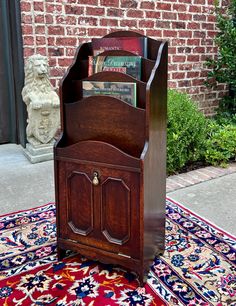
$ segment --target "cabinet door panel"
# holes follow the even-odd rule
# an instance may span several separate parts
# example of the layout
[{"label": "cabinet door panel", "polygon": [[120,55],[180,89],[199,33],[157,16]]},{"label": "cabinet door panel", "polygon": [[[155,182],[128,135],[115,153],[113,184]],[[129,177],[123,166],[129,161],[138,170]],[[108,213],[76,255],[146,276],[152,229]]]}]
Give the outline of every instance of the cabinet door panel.
[{"label": "cabinet door panel", "polygon": [[92,231],[93,227],[93,202],[92,187],[92,183],[90,179],[87,174],[81,172],[73,171],[69,176],[67,180],[68,196],[68,223],[71,228],[73,232],[86,236]]},{"label": "cabinet door panel", "polygon": [[59,161],[58,172],[58,183],[60,187],[58,194],[58,201],[57,205],[58,213],[58,237],[64,239],[68,239],[92,246],[94,243],[93,237],[97,235],[97,229],[100,225],[96,225],[96,213],[94,205],[93,187],[89,173],[90,168],[85,167],[79,164],[69,162]]},{"label": "cabinet door panel", "polygon": [[101,198],[100,202],[101,208],[101,222],[102,244],[104,248],[109,248],[115,252],[118,253],[135,258],[140,257],[140,247],[142,238],[140,234],[140,193],[139,195],[140,178],[139,173],[117,169],[111,169],[107,167],[103,167],[101,170]]},{"label": "cabinet door panel", "polygon": [[[139,173],[106,167],[95,164],[89,164],[64,162],[60,162],[59,179],[60,191],[58,195],[59,225],[59,229],[58,234],[60,238],[66,239],[70,239],[77,242],[114,253],[135,258],[139,258],[140,254],[140,246],[142,237],[140,237],[140,216],[139,193]],[[99,185],[93,186],[93,175],[95,171],[99,174]]]},{"label": "cabinet door panel", "polygon": [[120,179],[109,177],[103,183],[101,187],[102,196],[101,200],[102,204],[101,211],[101,225],[102,231],[104,235],[109,242],[115,243],[121,245],[128,241],[130,238],[130,230],[131,204],[130,189],[124,182],[122,179]]}]

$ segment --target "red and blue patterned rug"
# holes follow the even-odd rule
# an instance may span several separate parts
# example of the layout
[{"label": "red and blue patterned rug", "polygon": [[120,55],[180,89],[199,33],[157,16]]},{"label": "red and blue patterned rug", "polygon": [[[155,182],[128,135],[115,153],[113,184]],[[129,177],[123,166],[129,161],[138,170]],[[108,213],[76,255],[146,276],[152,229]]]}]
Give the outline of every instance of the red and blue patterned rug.
[{"label": "red and blue patterned rug", "polygon": [[140,287],[135,275],[114,266],[101,264],[79,256],[72,256],[58,263],[56,256],[56,240],[55,207],[52,203],[35,209],[7,215],[0,217],[0,305],[8,306],[17,305],[39,305],[74,306],[78,305],[91,306],[102,305],[106,306],[111,305],[133,306],[166,305],[236,306],[236,238],[224,232],[180,205],[167,198],[166,207],[166,250],[163,256],[154,259],[145,287]]}]

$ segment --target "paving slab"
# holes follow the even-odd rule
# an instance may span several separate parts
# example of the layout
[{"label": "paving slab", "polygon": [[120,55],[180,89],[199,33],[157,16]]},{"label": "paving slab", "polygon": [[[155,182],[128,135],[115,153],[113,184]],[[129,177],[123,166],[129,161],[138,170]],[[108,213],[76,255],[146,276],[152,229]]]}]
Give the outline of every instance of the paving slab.
[{"label": "paving slab", "polygon": [[232,173],[223,176],[194,185],[181,189],[171,192],[167,193],[167,196],[176,201],[180,203],[192,211],[214,223],[215,225],[236,236],[236,173]]},{"label": "paving slab", "polygon": [[49,202],[55,201],[54,190],[53,160],[35,164],[30,163],[23,153],[23,148],[19,145],[9,144],[7,145],[0,145],[0,174],[1,172],[0,181],[0,215],[40,206]]}]

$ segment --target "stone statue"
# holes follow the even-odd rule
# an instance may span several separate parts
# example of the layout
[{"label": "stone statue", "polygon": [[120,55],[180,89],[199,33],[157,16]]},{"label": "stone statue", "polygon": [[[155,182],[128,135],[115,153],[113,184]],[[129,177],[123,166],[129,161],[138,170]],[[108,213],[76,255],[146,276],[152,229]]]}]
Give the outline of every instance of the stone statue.
[{"label": "stone statue", "polygon": [[25,67],[25,85],[22,91],[23,100],[27,106],[28,115],[26,133],[28,142],[34,146],[37,146],[41,144],[49,144],[54,142],[54,137],[60,126],[60,117],[59,104],[60,106],[59,98],[52,86],[49,80],[48,71],[48,63],[47,58],[41,55],[33,55],[28,58]]}]

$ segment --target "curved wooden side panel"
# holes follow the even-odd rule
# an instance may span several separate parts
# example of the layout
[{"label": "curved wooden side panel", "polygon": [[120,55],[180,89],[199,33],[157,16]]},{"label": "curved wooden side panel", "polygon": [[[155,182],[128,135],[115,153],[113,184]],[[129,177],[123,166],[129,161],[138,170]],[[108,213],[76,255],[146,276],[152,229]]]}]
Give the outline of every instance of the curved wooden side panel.
[{"label": "curved wooden side panel", "polygon": [[[167,112],[167,80],[168,74],[167,76],[168,53],[168,42],[163,41],[160,46],[154,67],[153,68],[148,81],[146,85],[146,122],[148,123],[146,126],[146,138],[149,142],[150,134],[154,131],[159,131],[158,123],[164,118],[166,122]],[[159,108],[164,105],[163,113]]]},{"label": "curved wooden side panel", "polygon": [[[61,81],[60,85],[63,85],[63,82],[67,79],[74,79],[79,77],[77,76],[84,72],[81,68],[80,65],[80,61],[84,61],[87,60],[88,56],[91,55],[92,55],[92,51],[91,44],[89,41],[88,43],[84,43],[78,46],[73,60],[71,64],[67,70]],[[87,72],[87,71],[88,70],[84,71]]]},{"label": "curved wooden side panel", "polygon": [[96,162],[101,163],[112,164],[129,167],[138,168],[140,167],[140,162],[139,158],[136,158],[127,154],[116,147],[110,144],[104,142],[88,140],[89,141],[82,141],[72,145],[65,147],[59,147],[55,148],[56,158],[64,157],[76,160],[87,160],[91,162]]},{"label": "curved wooden side panel", "polygon": [[144,158],[144,233],[144,254],[145,260],[152,260],[156,253],[160,253],[164,251],[165,235],[165,208],[166,186],[166,130],[167,108],[167,72],[168,50],[168,46],[167,42],[163,42],[160,47],[157,59],[148,83],[147,86],[147,115],[146,119],[148,123],[148,127],[146,133],[149,142],[149,146]]},{"label": "curved wooden side panel", "polygon": [[59,89],[61,98],[65,91],[64,84],[64,82],[70,80],[74,79],[83,78],[87,76],[87,72],[88,70],[86,66],[88,65],[87,60],[89,55],[92,55],[92,52],[91,43],[85,43],[83,44],[82,44],[77,48],[76,53],[72,62],[65,74],[61,80]]},{"label": "curved wooden side panel", "polygon": [[118,99],[108,96],[93,96],[84,99],[78,102],[65,105],[65,113],[66,129],[67,145],[73,144],[85,140],[94,140],[106,142],[113,145],[132,156],[139,157],[143,149],[145,138],[145,111],[134,107]]},{"label": "curved wooden side panel", "polygon": [[167,59],[168,47],[168,42],[166,41],[162,41],[164,42],[160,42],[160,47],[159,47],[156,59],[155,66],[154,66],[147,85],[147,90],[150,90],[153,85],[153,82],[160,84],[163,82],[166,84],[167,84],[167,77],[160,79],[160,74],[163,74],[163,76],[166,76],[167,72],[167,66],[168,57]]},{"label": "curved wooden side panel", "polygon": [[83,44],[82,44],[77,48],[76,53],[72,62],[60,82],[59,89],[60,104],[61,126],[62,132],[64,129],[64,111],[63,106],[66,100],[67,101],[74,101],[75,97],[73,96],[73,92],[71,88],[71,80],[80,78],[84,78],[88,76],[88,60],[87,62],[88,55],[92,55],[91,43],[85,43]]}]

